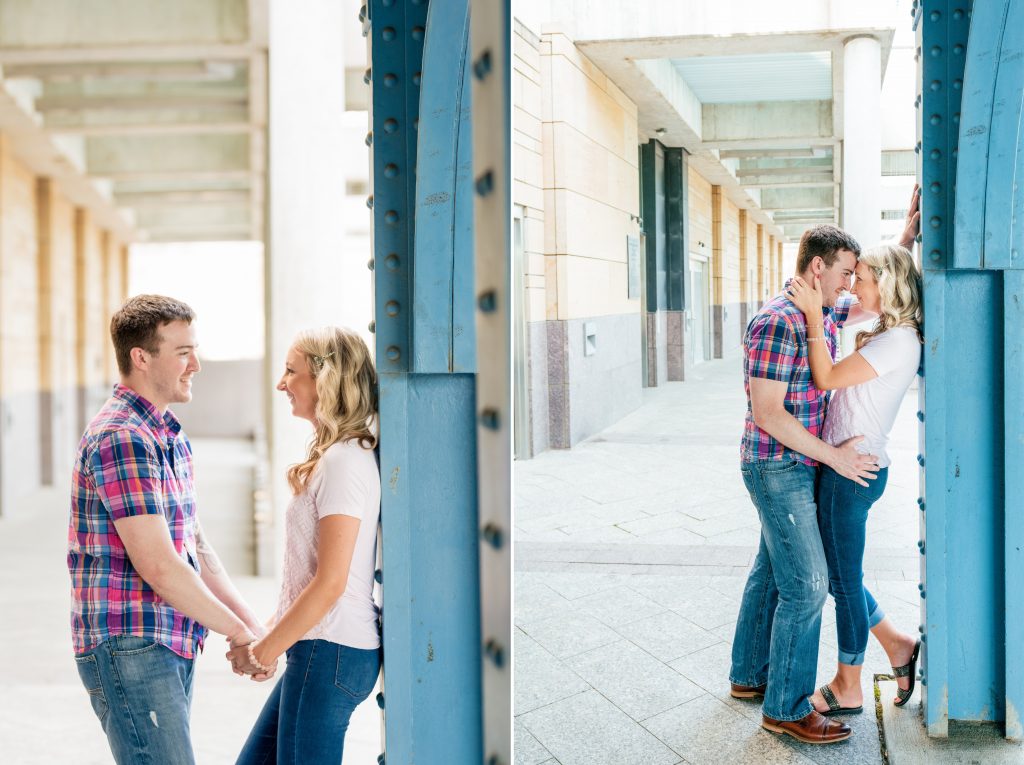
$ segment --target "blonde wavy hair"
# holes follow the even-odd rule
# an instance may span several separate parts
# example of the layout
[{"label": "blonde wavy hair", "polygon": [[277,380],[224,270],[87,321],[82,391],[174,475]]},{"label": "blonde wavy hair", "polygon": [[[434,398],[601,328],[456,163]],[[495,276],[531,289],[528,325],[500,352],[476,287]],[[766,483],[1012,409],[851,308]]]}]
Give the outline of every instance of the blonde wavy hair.
[{"label": "blonde wavy hair", "polygon": [[919,341],[923,342],[922,327],[923,323],[921,275],[909,250],[899,245],[883,245],[863,251],[857,261],[868,266],[877,283],[880,299],[880,316],[875,326],[870,331],[862,331],[857,334],[855,346],[857,351],[873,338],[894,327],[906,326],[916,329]]},{"label": "blonde wavy hair", "polygon": [[302,492],[325,451],[333,444],[355,439],[366,449],[377,445],[378,387],[377,374],[368,348],[362,338],[347,328],[330,326],[319,329],[302,331],[292,346],[305,357],[310,374],[314,377],[317,397],[315,408],[315,428],[305,461],[290,467],[287,474],[289,484],[295,495]]}]

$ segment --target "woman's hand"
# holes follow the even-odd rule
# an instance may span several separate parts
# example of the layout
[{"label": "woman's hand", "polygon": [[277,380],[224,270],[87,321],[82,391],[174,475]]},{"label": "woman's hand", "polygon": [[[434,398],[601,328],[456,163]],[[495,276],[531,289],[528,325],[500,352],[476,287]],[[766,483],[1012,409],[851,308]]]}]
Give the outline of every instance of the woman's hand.
[{"label": "woman's hand", "polygon": [[787,297],[803,312],[808,320],[820,319],[822,314],[823,298],[819,278],[815,275],[813,285],[810,286],[798,276],[793,278],[786,292]]},{"label": "woman's hand", "polygon": [[[233,672],[240,676],[249,675],[254,681],[261,681],[269,679],[274,676],[277,666],[276,660],[262,668],[258,667],[250,661],[249,644],[232,645],[225,656],[231,664]],[[252,645],[255,652],[256,645]]]}]

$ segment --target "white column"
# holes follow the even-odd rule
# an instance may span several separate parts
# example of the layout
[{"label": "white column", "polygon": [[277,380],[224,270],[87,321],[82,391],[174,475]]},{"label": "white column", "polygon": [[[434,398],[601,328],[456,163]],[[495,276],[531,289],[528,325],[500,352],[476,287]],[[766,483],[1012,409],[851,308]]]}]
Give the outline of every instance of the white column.
[{"label": "white column", "polygon": [[854,236],[863,248],[873,247],[880,243],[881,155],[881,62],[879,41],[872,36],[850,38],[844,45],[843,78],[844,87],[843,98],[842,198],[841,221],[842,228]]},{"label": "white column", "polygon": [[[367,247],[353,247],[346,241],[345,182],[351,163],[362,163],[365,178],[367,157],[361,134],[353,147],[352,130],[345,125],[345,84],[344,27],[357,23],[351,5],[333,0],[305,0],[300,11],[286,0],[271,0],[269,31],[269,221],[266,293],[268,298],[267,359],[272,373],[265,384],[277,383],[287,350],[298,330],[331,324],[346,325],[364,334],[372,316],[372,277],[366,266],[370,254]],[[272,511],[278,545],[282,539],[283,513],[291,495],[283,474],[290,465],[302,460],[311,429],[310,423],[293,417],[283,394],[271,390],[269,455],[271,463]],[[280,549],[270,557],[280,566]],[[369,215],[364,205],[359,212]]]}]

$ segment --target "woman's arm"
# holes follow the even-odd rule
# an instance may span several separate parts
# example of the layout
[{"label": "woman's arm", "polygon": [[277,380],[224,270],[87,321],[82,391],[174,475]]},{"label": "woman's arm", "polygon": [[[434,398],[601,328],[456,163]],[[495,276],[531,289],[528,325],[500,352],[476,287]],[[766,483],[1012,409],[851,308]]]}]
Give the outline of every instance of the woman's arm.
[{"label": "woman's arm", "polygon": [[[318,565],[314,577],[266,636],[253,647],[254,657],[263,665],[270,666],[289,648],[318,623],[344,592],[361,520],[355,517],[341,514],[332,514],[319,519]],[[241,646],[229,652],[229,658],[248,674],[258,670],[249,664],[247,646]]]},{"label": "woman's arm", "polygon": [[793,303],[804,312],[807,323],[808,360],[815,386],[820,390],[829,390],[854,386],[877,377],[875,370],[858,351],[834,365],[826,343],[822,315],[822,294],[817,276],[813,287],[808,286],[800,277],[795,277],[789,287],[788,294]]}]

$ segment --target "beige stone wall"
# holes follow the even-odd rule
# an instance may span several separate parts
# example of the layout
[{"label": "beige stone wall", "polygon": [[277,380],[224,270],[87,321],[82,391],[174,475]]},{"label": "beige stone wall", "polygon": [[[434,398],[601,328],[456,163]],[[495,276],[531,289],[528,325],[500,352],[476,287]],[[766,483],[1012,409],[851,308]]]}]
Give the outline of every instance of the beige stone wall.
[{"label": "beige stone wall", "polygon": [[542,134],[544,194],[544,239],[547,318],[563,320],[639,312],[641,301],[628,299],[627,235],[639,236],[639,192],[637,108],[604,74],[577,50],[568,37],[559,32],[544,35],[541,44]]},{"label": "beige stone wall", "polygon": [[107,328],[109,320],[106,297],[103,233],[93,222],[87,211],[80,209],[76,211],[75,235],[76,239],[76,321],[78,348],[78,384],[88,389],[104,386],[109,380],[107,362],[108,345]]},{"label": "beige stone wall", "polygon": [[689,243],[688,252],[698,253],[710,256],[711,252],[712,237],[711,184],[690,166],[688,174]]},{"label": "beige stone wall", "polygon": [[746,257],[744,283],[744,289],[740,299],[754,306],[758,300],[756,267],[757,263],[757,234],[758,226],[749,215],[747,215],[745,236],[746,242]]},{"label": "beige stone wall", "polygon": [[517,23],[513,39],[513,75],[512,82],[513,104],[513,203],[522,207],[522,230],[524,255],[525,317],[526,322],[542,321],[546,318],[544,234],[544,175],[543,171],[541,66],[540,39]]},{"label": "beige stone wall", "polygon": [[723,283],[722,295],[723,305],[734,306],[740,302],[740,247],[739,208],[725,197],[723,201]]},{"label": "beige stone wall", "polygon": [[37,319],[38,248],[37,235],[35,176],[13,156],[8,139],[0,135],[0,363],[0,396],[8,398],[36,392],[38,388],[39,366]]},{"label": "beige stone wall", "polygon": [[126,282],[123,244],[93,224],[86,212],[73,206],[54,182],[38,176],[15,155],[8,137],[0,134],[0,406],[0,514],[17,513],[20,497],[69,474],[74,448],[85,422],[109,393],[109,386],[116,376],[107,328],[111,311],[124,299]]},{"label": "beige stone wall", "polygon": [[122,305],[124,300],[122,270],[122,246],[110,233],[104,232],[102,236],[105,282],[104,286],[105,306],[104,312],[105,318],[105,364],[107,381],[111,383],[119,378],[113,347],[109,339],[109,321],[114,312]]}]

